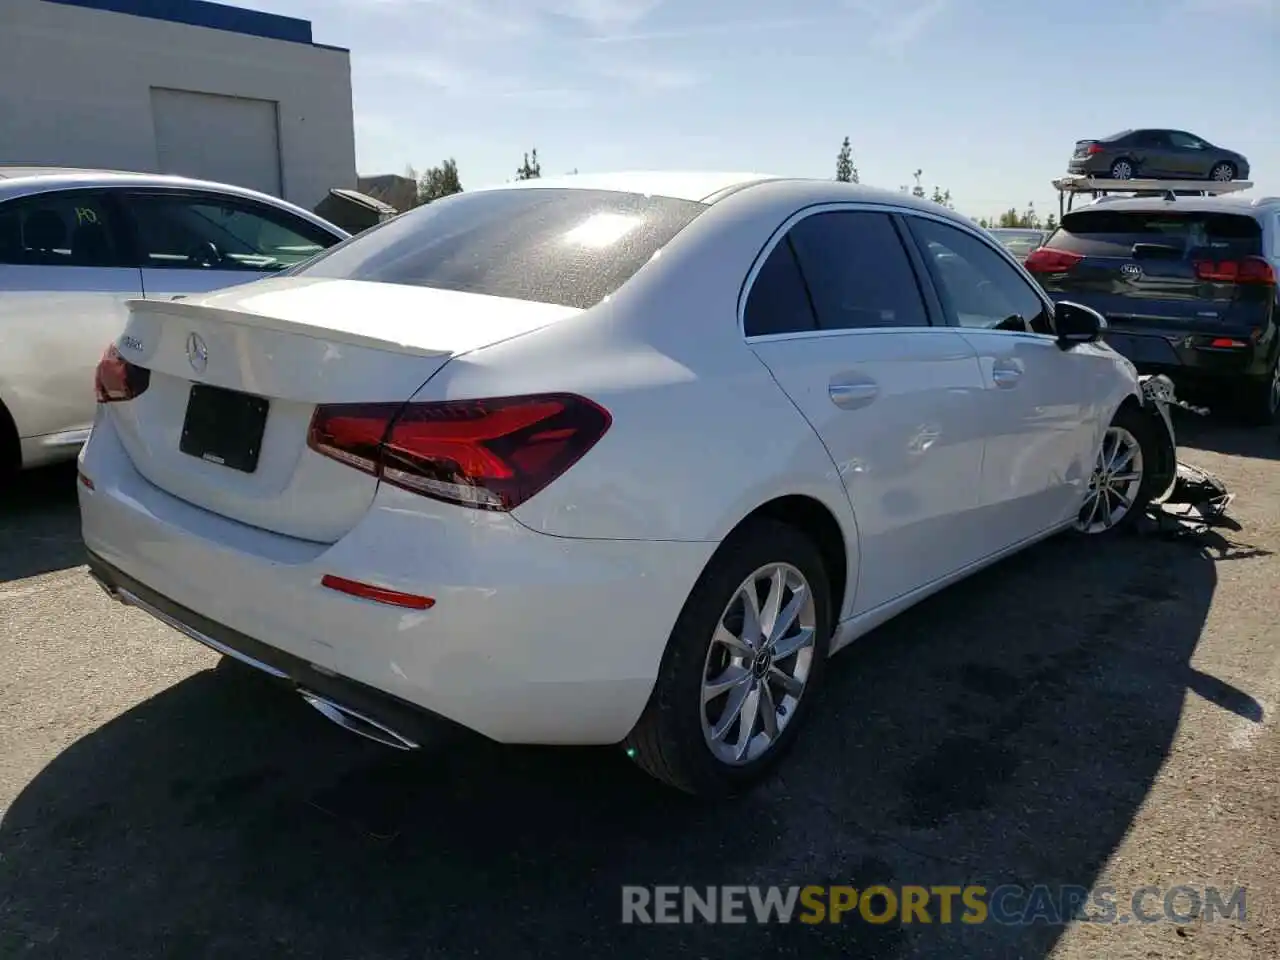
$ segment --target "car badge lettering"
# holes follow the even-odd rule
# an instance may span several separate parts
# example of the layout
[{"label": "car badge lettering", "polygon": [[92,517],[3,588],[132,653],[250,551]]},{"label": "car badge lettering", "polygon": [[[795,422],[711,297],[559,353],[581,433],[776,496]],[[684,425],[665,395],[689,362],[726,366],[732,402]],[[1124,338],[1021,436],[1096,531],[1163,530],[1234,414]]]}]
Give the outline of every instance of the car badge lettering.
[{"label": "car badge lettering", "polygon": [[1127,279],[1136,280],[1142,277],[1143,273],[1141,267],[1133,263],[1126,263],[1121,268],[1121,272]]},{"label": "car badge lettering", "polygon": [[141,352],[145,349],[142,341],[130,335],[123,335],[121,338],[121,345],[135,351]]},{"label": "car badge lettering", "polygon": [[208,361],[208,350],[206,344],[199,334],[193,332],[188,335],[186,346],[187,356],[192,369],[198,373],[202,373],[206,369]]}]

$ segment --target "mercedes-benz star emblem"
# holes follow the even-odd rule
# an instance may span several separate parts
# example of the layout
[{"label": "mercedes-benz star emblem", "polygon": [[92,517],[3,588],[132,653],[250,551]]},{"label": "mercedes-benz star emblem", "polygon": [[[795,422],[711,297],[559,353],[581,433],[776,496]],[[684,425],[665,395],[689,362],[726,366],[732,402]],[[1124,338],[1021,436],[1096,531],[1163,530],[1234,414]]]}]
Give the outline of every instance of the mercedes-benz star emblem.
[{"label": "mercedes-benz star emblem", "polygon": [[188,335],[186,346],[187,354],[191,367],[198,373],[204,372],[208,361],[208,350],[205,343],[198,333],[193,332]]},{"label": "mercedes-benz star emblem", "polygon": [[1143,275],[1143,271],[1139,265],[1132,263],[1126,263],[1121,267],[1121,271],[1124,276],[1132,281],[1138,279]]}]

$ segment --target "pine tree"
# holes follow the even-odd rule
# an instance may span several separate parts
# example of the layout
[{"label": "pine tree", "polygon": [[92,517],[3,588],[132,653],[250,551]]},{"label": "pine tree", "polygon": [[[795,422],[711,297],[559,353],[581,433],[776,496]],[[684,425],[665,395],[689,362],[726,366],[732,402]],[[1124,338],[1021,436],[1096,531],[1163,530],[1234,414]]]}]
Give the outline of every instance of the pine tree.
[{"label": "pine tree", "polygon": [[522,165],[516,170],[516,180],[527,180],[541,177],[541,170],[536,148],[529,152],[525,152]]},{"label": "pine tree", "polygon": [[459,177],[456,161],[450,157],[442,165],[426,169],[418,182],[418,203],[425,204],[449,195],[464,192]]},{"label": "pine tree", "polygon": [[846,136],[843,141],[837,157],[835,181],[859,183],[859,173],[852,163],[852,158],[850,138]]}]

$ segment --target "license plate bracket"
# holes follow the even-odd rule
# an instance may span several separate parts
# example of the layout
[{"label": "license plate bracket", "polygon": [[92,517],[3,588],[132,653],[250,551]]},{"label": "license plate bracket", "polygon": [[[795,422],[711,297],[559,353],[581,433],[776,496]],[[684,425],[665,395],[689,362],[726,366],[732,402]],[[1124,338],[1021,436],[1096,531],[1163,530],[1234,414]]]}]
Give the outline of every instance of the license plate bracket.
[{"label": "license plate bracket", "polygon": [[190,391],[179,448],[182,453],[245,473],[254,473],[258,465],[270,403],[264,398],[206,384],[193,384]]}]

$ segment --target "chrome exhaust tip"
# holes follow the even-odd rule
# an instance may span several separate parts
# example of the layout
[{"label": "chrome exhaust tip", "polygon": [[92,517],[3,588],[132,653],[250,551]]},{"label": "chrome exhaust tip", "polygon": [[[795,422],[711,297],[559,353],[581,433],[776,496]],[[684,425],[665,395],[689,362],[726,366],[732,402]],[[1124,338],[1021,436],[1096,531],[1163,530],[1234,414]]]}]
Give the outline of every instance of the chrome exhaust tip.
[{"label": "chrome exhaust tip", "polygon": [[300,689],[299,693],[308,704],[332,722],[351,732],[387,746],[401,750],[413,750],[421,747],[417,742],[358,712],[308,690]]}]

